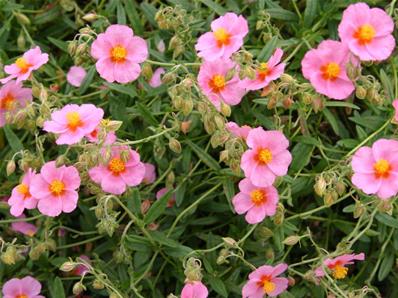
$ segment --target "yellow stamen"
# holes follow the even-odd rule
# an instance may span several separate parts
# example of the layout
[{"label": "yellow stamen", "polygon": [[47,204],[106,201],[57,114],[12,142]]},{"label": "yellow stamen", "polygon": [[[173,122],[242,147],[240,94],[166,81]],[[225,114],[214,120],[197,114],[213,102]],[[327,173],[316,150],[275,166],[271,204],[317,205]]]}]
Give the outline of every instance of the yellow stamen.
[{"label": "yellow stamen", "polygon": [[261,281],[258,282],[259,286],[262,286],[264,293],[266,293],[268,295],[274,291],[275,291],[276,287],[276,285],[272,280],[272,276],[268,275],[264,275],[263,277],[262,275]]},{"label": "yellow stamen", "polygon": [[25,199],[31,196],[31,194],[30,194],[28,185],[27,185],[23,183],[21,183],[21,184],[17,186],[17,191],[25,197],[22,199]]},{"label": "yellow stamen", "polygon": [[127,56],[127,51],[125,47],[121,46],[117,46],[113,48],[112,47],[111,53],[111,57],[112,61],[117,63],[121,63],[125,61]]},{"label": "yellow stamen", "polygon": [[334,81],[339,75],[341,70],[340,71],[340,67],[337,63],[333,62],[330,62],[325,65],[321,66],[321,70],[323,79],[328,80]]},{"label": "yellow stamen", "polygon": [[348,272],[348,268],[343,266],[339,264],[336,264],[332,269],[332,274],[335,279],[341,279],[345,278]]},{"label": "yellow stamen", "polygon": [[79,127],[83,125],[83,123],[81,120],[80,116],[78,112],[69,112],[66,114],[66,118],[68,123],[68,128],[73,131],[74,131]]},{"label": "yellow stamen", "polygon": [[115,157],[111,159],[108,164],[108,168],[113,174],[114,175],[118,175],[123,172],[125,171],[125,163],[119,157]]},{"label": "yellow stamen", "polygon": [[267,164],[272,161],[273,155],[272,157],[272,152],[268,149],[260,149],[257,154],[257,159],[260,164]]},{"label": "yellow stamen", "polygon": [[262,80],[262,81],[269,75],[271,71],[268,67],[267,63],[261,63],[260,66],[257,71],[258,77],[258,79]]},{"label": "yellow stamen", "polygon": [[15,101],[15,99],[12,95],[8,93],[6,96],[1,99],[0,100],[0,109],[6,110],[8,111],[13,110]]},{"label": "yellow stamen", "polygon": [[254,189],[250,194],[251,201],[256,205],[260,205],[264,204],[267,200],[267,198],[266,194],[263,190],[259,189]]},{"label": "yellow stamen", "polygon": [[213,32],[215,38],[217,42],[218,47],[222,47],[224,45],[228,45],[230,42],[230,34],[223,28],[219,28]]},{"label": "yellow stamen", "polygon": [[54,195],[57,196],[62,195],[64,193],[65,189],[65,184],[61,181],[57,179],[53,180],[49,187],[50,192]]},{"label": "yellow stamen", "polygon": [[389,162],[388,161],[384,159],[381,159],[377,161],[373,166],[375,173],[376,178],[388,178],[391,170],[391,166]]},{"label": "yellow stamen", "polygon": [[209,83],[209,85],[213,92],[218,93],[224,89],[226,84],[225,79],[226,78],[222,75],[221,75],[218,74],[213,76]]},{"label": "yellow stamen", "polygon": [[368,24],[364,24],[366,25],[361,26],[357,29],[353,35],[353,37],[357,39],[359,44],[361,45],[365,45],[370,43],[372,41],[376,34],[376,32],[373,26]]},{"label": "yellow stamen", "polygon": [[15,297],[17,298],[30,298],[26,295],[24,294],[20,294]]},{"label": "yellow stamen", "polygon": [[20,72],[23,74],[27,72],[32,65],[27,62],[25,58],[21,57],[17,59],[15,63],[16,64],[19,69],[20,67]]}]

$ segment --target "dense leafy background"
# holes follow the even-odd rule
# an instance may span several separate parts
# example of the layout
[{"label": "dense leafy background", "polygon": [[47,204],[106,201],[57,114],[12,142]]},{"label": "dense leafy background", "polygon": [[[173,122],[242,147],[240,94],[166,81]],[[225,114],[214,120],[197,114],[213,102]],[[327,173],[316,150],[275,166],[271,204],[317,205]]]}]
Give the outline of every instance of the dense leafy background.
[{"label": "dense leafy background", "polygon": [[[211,291],[210,297],[238,297],[251,269],[238,257],[230,257],[227,264],[217,259],[224,244],[222,237],[233,237],[245,253],[245,259],[256,266],[284,262],[295,264],[288,273],[297,283],[282,297],[323,297],[337,287],[348,297],[366,285],[384,297],[398,297],[396,259],[398,247],[398,224],[395,200],[380,207],[374,198],[364,196],[350,185],[349,158],[356,149],[381,137],[395,138],[396,126],[390,122],[393,111],[390,103],[397,95],[397,58],[395,54],[382,64],[365,64],[361,74],[373,77],[375,81],[365,89],[375,88],[376,96],[361,100],[354,96],[345,102],[322,99],[311,90],[301,75],[300,62],[306,51],[324,39],[338,39],[337,28],[343,11],[352,1],[269,1],[208,0],[194,1],[179,0],[161,1],[100,0],[84,1],[16,1],[0,0],[0,63],[8,64],[35,43],[50,55],[50,61],[35,77],[34,88],[44,85],[51,108],[60,107],[68,103],[94,103],[104,109],[108,117],[124,122],[117,136],[123,140],[138,141],[132,146],[140,152],[143,161],[155,163],[159,177],[155,184],[131,190],[119,198],[124,208],[114,199],[105,200],[102,194],[92,195],[85,186],[81,188],[78,209],[71,214],[52,219],[41,216],[37,211],[29,212],[28,217],[41,228],[33,239],[17,235],[9,230],[12,219],[5,203],[0,205],[1,218],[0,225],[2,239],[9,243],[17,236],[16,245],[20,250],[25,245],[32,250],[43,244],[52,243],[37,259],[28,255],[12,266],[0,264],[0,282],[15,276],[33,275],[43,283],[45,297],[62,297],[71,295],[73,285],[80,277],[67,276],[58,267],[70,257],[74,258],[84,253],[91,257],[96,273],[85,276],[86,294],[97,298],[109,296],[107,290],[94,290],[90,282],[104,272],[110,284],[126,297],[165,297],[170,293],[179,294],[184,281],[183,259],[190,254],[202,260],[204,281]],[[216,127],[215,114],[223,124],[226,118],[215,111],[210,119],[205,117],[201,105],[202,100],[193,87],[182,99],[193,102],[193,111],[187,113],[173,104],[167,89],[176,84],[172,82],[155,89],[149,87],[144,77],[129,85],[107,84],[99,77],[88,54],[91,33],[76,39],[81,52],[70,57],[68,46],[82,27],[101,33],[110,23],[127,24],[148,41],[151,62],[145,67],[162,65],[177,76],[176,82],[196,77],[199,61],[193,47],[198,36],[209,29],[210,21],[228,11],[242,14],[249,20],[250,32],[245,41],[245,49],[261,60],[268,58],[276,46],[283,48],[287,65],[286,72],[294,78],[294,82],[282,88],[276,103],[272,97],[253,92],[246,96],[240,105],[232,108],[230,119],[240,124],[282,130],[289,139],[293,159],[288,176],[277,182],[283,208],[279,208],[277,216],[252,227],[233,211],[231,199],[237,190],[237,183],[243,176],[218,160],[224,145],[213,148],[224,131]],[[22,174],[20,170],[7,177],[5,169],[8,162],[17,151],[26,150],[31,154],[29,162],[38,169],[43,161],[53,160],[65,152],[66,146],[56,146],[52,137],[46,136],[36,124],[49,115],[40,104],[40,92],[36,92],[35,114],[21,122],[0,129],[0,195],[8,196]],[[366,252],[366,260],[352,267],[348,278],[336,283],[328,281],[318,286],[303,277],[306,272],[318,265],[325,252],[334,252],[337,247],[341,253],[350,248],[356,252]],[[159,9],[177,5],[184,22],[176,31],[160,29],[154,17]],[[172,209],[166,207],[169,195],[153,204],[144,216],[139,206],[144,199],[154,200],[155,191],[166,185],[174,185],[176,204]],[[65,73],[75,62],[83,65],[89,72],[83,85],[77,89],[66,84]],[[170,50],[160,54],[156,46],[161,38],[168,45],[175,34],[180,37],[184,45],[182,53]],[[321,172],[330,181],[329,194],[322,198],[315,194],[313,187]],[[369,5],[384,8],[396,19],[395,1],[367,1]],[[85,148],[74,148],[67,154],[67,164],[75,163]],[[284,245],[283,240],[292,235],[304,236],[295,246]],[[181,152],[177,153],[169,148],[170,139],[181,143]],[[101,17],[89,23],[81,18],[92,11]],[[192,121],[187,135],[179,130],[182,121]],[[237,152],[243,151],[242,142],[227,145]],[[58,231],[63,227],[67,234],[60,238]],[[229,247],[230,251],[239,254],[239,249]],[[261,20],[266,25],[255,28]],[[153,222],[160,226],[153,231]],[[285,106],[287,97],[291,105]]]}]

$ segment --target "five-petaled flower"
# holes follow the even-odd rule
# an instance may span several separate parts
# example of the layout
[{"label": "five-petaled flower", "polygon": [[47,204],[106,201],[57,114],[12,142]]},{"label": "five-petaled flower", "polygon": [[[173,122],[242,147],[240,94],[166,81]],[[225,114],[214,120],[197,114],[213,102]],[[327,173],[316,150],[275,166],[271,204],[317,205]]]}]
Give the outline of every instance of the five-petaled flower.
[{"label": "five-petaled flower", "polygon": [[[332,259],[329,258],[325,259],[323,263],[325,267],[326,267],[331,271],[331,275],[336,279],[341,279],[345,278],[348,272],[348,268],[345,266],[348,265],[354,264],[353,260],[359,260],[361,261],[365,259],[365,257],[364,253],[359,253],[361,254],[345,254]],[[315,275],[318,277],[323,277],[325,274],[324,268],[321,266],[315,270]]]},{"label": "five-petaled flower", "polygon": [[10,211],[11,214],[16,217],[20,216],[23,212],[25,208],[28,209],[32,209],[36,208],[38,201],[36,198],[31,195],[30,190],[30,186],[32,182],[33,178],[36,174],[34,170],[28,169],[24,175],[20,184],[13,188],[11,196],[8,201],[8,204],[11,206]]}]

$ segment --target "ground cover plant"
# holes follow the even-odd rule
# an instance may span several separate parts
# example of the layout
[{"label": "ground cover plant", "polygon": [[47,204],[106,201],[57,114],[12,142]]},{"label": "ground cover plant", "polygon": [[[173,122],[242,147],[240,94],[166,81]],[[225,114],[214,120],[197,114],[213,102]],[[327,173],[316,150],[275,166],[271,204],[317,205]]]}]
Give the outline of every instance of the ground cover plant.
[{"label": "ground cover plant", "polygon": [[398,84],[395,27],[398,17],[397,1],[242,0],[158,1],[109,0],[74,1],[70,0],[0,0],[0,287],[3,298],[74,297],[171,297],[192,298],[221,297],[398,297],[398,238],[397,199],[398,187]]}]

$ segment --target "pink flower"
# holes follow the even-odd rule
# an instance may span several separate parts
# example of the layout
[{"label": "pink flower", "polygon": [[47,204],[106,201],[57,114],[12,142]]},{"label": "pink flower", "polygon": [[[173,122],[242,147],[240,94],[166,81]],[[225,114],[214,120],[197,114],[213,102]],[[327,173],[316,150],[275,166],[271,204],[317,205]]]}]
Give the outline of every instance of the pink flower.
[{"label": "pink flower", "polygon": [[207,288],[202,282],[198,281],[193,281],[191,282],[186,282],[182,290],[181,294],[181,298],[207,298],[208,296],[208,292]]},{"label": "pink flower", "polygon": [[[75,275],[82,276],[86,274],[89,270],[89,269],[86,265],[80,264],[79,265],[78,264],[74,270],[73,269],[73,274]],[[83,260],[89,264],[91,263],[91,262],[88,256],[84,255],[80,255],[79,258]]]},{"label": "pink flower", "polygon": [[398,99],[395,99],[392,103],[393,106],[395,110],[394,121],[398,123]]},{"label": "pink flower", "polygon": [[23,177],[20,184],[13,188],[11,196],[8,201],[8,204],[11,206],[10,211],[11,214],[16,217],[20,216],[23,212],[25,208],[28,209],[32,209],[36,208],[38,202],[36,198],[31,195],[30,191],[30,187],[33,179],[36,174],[32,169],[28,169],[28,170]]},{"label": "pink flower", "polygon": [[[145,175],[145,165],[140,161],[140,157],[138,153],[127,146],[115,146],[111,148],[111,157],[106,165],[100,165],[90,169],[89,174],[90,178],[96,183],[100,184],[103,191],[106,192],[118,195],[124,193],[126,190],[126,185],[131,187],[139,185],[142,182]],[[127,159],[122,159],[121,155],[123,151],[128,153]],[[103,154],[106,153],[104,149]]]},{"label": "pink flower", "polygon": [[6,122],[6,114],[15,115],[18,109],[26,107],[28,103],[32,101],[32,90],[29,88],[23,88],[22,83],[14,81],[10,81],[4,85],[0,88],[0,127],[4,126]]},{"label": "pink flower", "polygon": [[378,61],[386,59],[390,56],[395,46],[395,40],[392,34],[394,29],[394,23],[392,18],[383,10],[379,8],[371,8],[365,3],[357,3],[348,6],[343,14],[342,20],[338,28],[339,35],[343,43],[347,44],[351,52],[352,52],[362,60],[367,61]]},{"label": "pink flower", "polygon": [[[13,222],[11,225],[11,229],[16,232],[32,237],[37,233],[38,228],[33,224],[32,224],[22,221],[18,222]],[[23,213],[22,215],[17,218],[25,218],[25,216]]]},{"label": "pink flower", "polygon": [[250,179],[253,185],[260,187],[267,187],[273,184],[277,176],[283,176],[287,174],[288,168],[291,162],[292,158],[291,154],[287,149],[289,142],[285,136],[280,132],[275,130],[271,131],[266,131],[261,127],[250,130],[246,141],[249,148],[242,156],[241,161],[241,167],[246,177]]},{"label": "pink flower", "polygon": [[[158,200],[164,196],[169,190],[169,189],[165,187],[161,189],[156,193],[156,199]],[[169,208],[173,207],[176,201],[175,194],[173,193],[169,199],[167,203],[167,207]]]},{"label": "pink flower", "polygon": [[37,45],[35,48],[31,49],[24,53],[22,57],[18,58],[14,64],[4,66],[4,70],[9,76],[0,80],[1,83],[4,84],[11,80],[15,78],[17,79],[17,83],[28,79],[32,71],[39,69],[40,67],[48,62],[48,54],[42,53],[40,48]]},{"label": "pink flower", "polygon": [[273,297],[277,296],[286,290],[288,286],[288,278],[278,277],[281,274],[288,268],[287,264],[282,263],[275,266],[264,265],[258,268],[249,275],[249,281],[245,285],[242,290],[242,298],[260,298],[264,297],[264,295],[268,296]]},{"label": "pink flower", "polygon": [[87,74],[86,70],[83,67],[79,66],[72,66],[69,70],[66,77],[69,84],[76,87],[80,87]]},{"label": "pink flower", "polygon": [[230,132],[236,137],[239,137],[245,140],[246,140],[247,137],[251,129],[251,127],[246,125],[239,127],[239,125],[234,122],[228,122],[226,125],[226,129]]},{"label": "pink flower", "polygon": [[31,276],[27,276],[21,279],[14,278],[6,282],[3,286],[2,290],[3,298],[46,298],[40,294],[41,290],[41,283]]},{"label": "pink flower", "polygon": [[161,75],[165,73],[165,69],[160,67],[155,70],[149,82],[149,85],[154,88],[156,88],[162,85]]},{"label": "pink flower", "polygon": [[196,45],[195,48],[198,53],[198,56],[208,61],[213,61],[222,58],[227,59],[243,45],[243,39],[248,33],[248,24],[243,16],[239,16],[234,13],[227,13],[224,15],[214,20],[211,25],[212,32],[208,32],[200,36]]},{"label": "pink flower", "polygon": [[246,221],[250,224],[255,224],[263,221],[266,216],[272,216],[276,213],[277,204],[279,200],[278,193],[276,188],[272,186],[264,187],[257,187],[252,184],[248,178],[246,178],[240,181],[239,186],[240,192],[233,197],[232,201],[235,210],[238,214],[242,214],[247,213],[245,217]]},{"label": "pink flower", "polygon": [[145,174],[142,182],[145,184],[152,184],[156,179],[156,169],[154,165],[150,163],[144,163],[145,170]]},{"label": "pink flower", "polygon": [[285,63],[280,63],[283,53],[282,49],[278,48],[270,58],[267,62],[261,63],[256,72],[256,77],[253,81],[247,78],[242,81],[242,86],[248,90],[258,90],[263,88],[267,86],[270,82],[279,78],[283,74],[285,66]]},{"label": "pink flower", "polygon": [[398,192],[398,141],[394,140],[380,139],[374,143],[372,147],[365,146],[358,149],[352,159],[351,164],[354,174],[351,179],[352,183],[358,188],[368,195],[375,194],[380,198],[384,200],[396,195]]},{"label": "pink flower", "polygon": [[83,137],[93,131],[98,126],[104,115],[104,111],[100,108],[95,107],[93,104],[84,104],[80,106],[75,104],[68,104],[61,109],[56,111],[51,114],[51,121],[45,121],[43,129],[48,132],[55,133],[59,135],[56,141],[57,145],[66,144],[70,145],[80,142]]},{"label": "pink flower", "polygon": [[69,213],[76,209],[78,198],[78,192],[76,191],[80,186],[81,180],[77,169],[73,166],[65,166],[57,167],[54,160],[43,165],[39,174],[34,177],[31,183],[31,187],[30,187],[32,195],[38,199],[38,209],[42,214],[53,217],[60,215],[62,212]]},{"label": "pink flower", "polygon": [[[348,268],[344,266],[354,264],[353,260],[361,260],[361,261],[365,259],[365,257],[364,253],[359,253],[361,254],[345,254],[337,257],[333,259],[328,258],[322,263],[331,270],[332,276],[336,279],[341,279],[345,278],[348,272]],[[322,277],[326,274],[322,266],[319,266],[315,271],[315,275],[318,277]]]},{"label": "pink flower", "polygon": [[226,79],[227,73],[237,67],[235,63],[230,60],[217,60],[212,62],[204,61],[201,65],[198,76],[198,82],[200,87],[209,100],[214,104],[216,108],[220,108],[221,102],[231,105],[235,105],[239,104],[246,91],[241,86],[241,82],[239,79],[237,71],[230,80]]},{"label": "pink flower", "polygon": [[318,48],[308,51],[305,55],[301,63],[304,77],[309,80],[317,92],[333,99],[341,100],[350,96],[355,88],[354,84],[348,77],[346,71],[346,66],[350,59],[350,53],[346,45],[340,42],[331,40],[325,40],[319,44]]},{"label": "pink flower", "polygon": [[148,56],[148,48],[145,40],[140,37],[136,36],[135,37],[132,29],[125,25],[112,25],[107,28],[105,32],[98,35],[96,40],[92,43],[91,50],[91,55],[97,60],[96,65],[96,69],[102,78],[109,82],[128,83],[137,79],[141,71],[140,63],[144,62]]},{"label": "pink flower", "polygon": [[[99,143],[100,141],[98,134],[99,132],[99,127],[96,127],[93,131],[88,134],[85,135],[85,136],[88,140],[89,141],[93,143]],[[109,145],[114,143],[115,142],[117,138],[115,132],[111,131],[106,134],[105,139],[103,144],[105,145]]]}]

